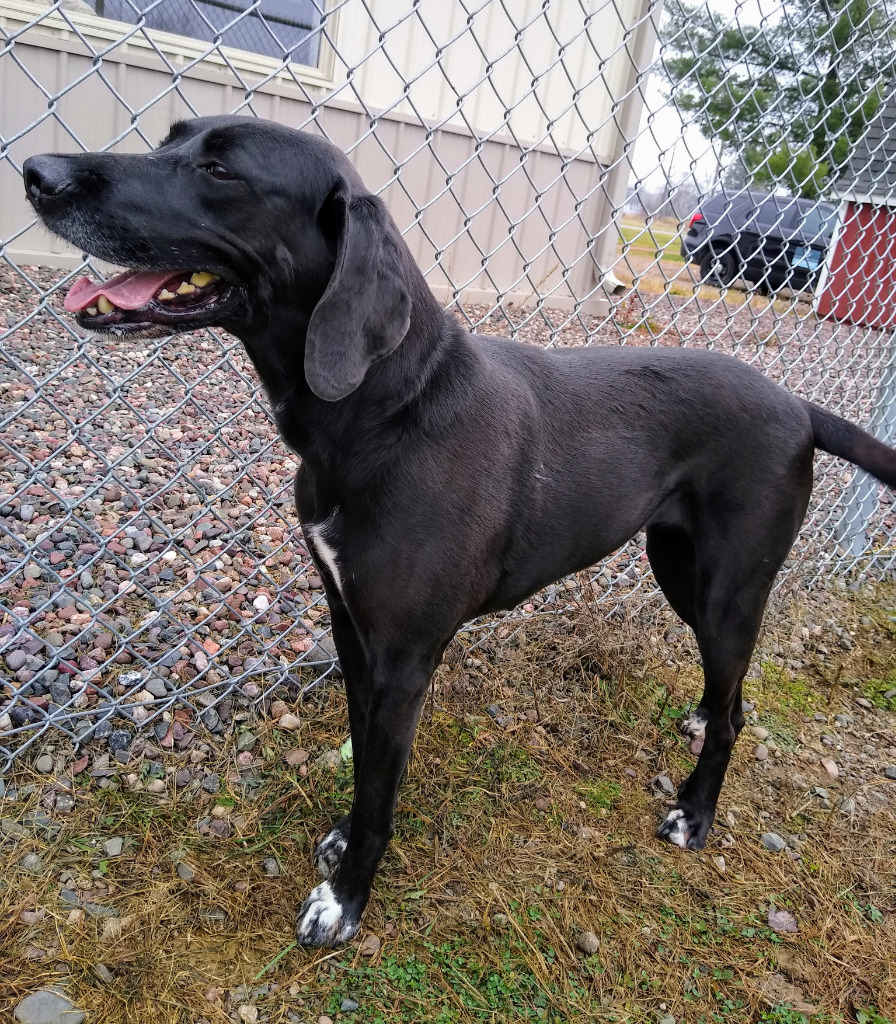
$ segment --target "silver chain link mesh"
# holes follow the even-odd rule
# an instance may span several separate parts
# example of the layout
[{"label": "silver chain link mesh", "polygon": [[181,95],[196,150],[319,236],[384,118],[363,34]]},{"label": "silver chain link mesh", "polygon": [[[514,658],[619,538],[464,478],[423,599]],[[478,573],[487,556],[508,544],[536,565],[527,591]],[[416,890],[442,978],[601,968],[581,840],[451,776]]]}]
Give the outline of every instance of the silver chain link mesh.
[{"label": "silver chain link mesh", "polygon": [[[384,196],[434,289],[472,328],[542,344],[694,345],[732,352],[797,392],[891,439],[896,421],[893,267],[896,263],[896,52],[889,0],[785,0],[665,5],[649,0],[400,0],[234,0],[63,0],[50,6],[30,0],[0,0],[0,547],[0,769],[41,742],[106,742],[114,755],[140,731],[162,748],[183,749],[200,730],[220,734],[277,685],[298,693],[335,670],[326,600],[295,521],[290,491],[296,461],[278,439],[241,345],[214,331],[141,344],[81,338],[62,309],[63,293],[80,274],[104,269],[60,248],[38,228],[22,196],[21,167],[26,156],[51,149],[147,150],[177,117],[220,112],[265,116],[326,135],[350,153],[370,186]],[[890,496],[850,468],[821,456],[813,504],[794,557],[808,586],[855,571],[878,577],[893,568],[895,522]],[[503,619],[471,626],[462,643],[507,636],[520,618],[592,599],[610,611],[643,606],[655,591],[640,538],[595,569],[549,589]],[[716,194],[729,214],[744,199],[758,218],[759,192],[778,196],[761,233],[784,277],[765,269],[742,277],[749,225],[705,248],[701,263],[682,259],[681,246]],[[786,249],[820,201],[834,204],[834,236]],[[806,259],[822,276],[806,288],[796,272]]]}]

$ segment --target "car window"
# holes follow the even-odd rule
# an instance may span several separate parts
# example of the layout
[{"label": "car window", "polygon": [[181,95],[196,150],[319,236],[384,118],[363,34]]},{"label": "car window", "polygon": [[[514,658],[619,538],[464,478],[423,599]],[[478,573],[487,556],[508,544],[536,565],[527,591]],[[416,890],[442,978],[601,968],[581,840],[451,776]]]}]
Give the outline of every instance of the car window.
[{"label": "car window", "polygon": [[797,217],[797,211],[794,201],[788,197],[782,197],[770,196],[763,200],[755,209],[749,223],[750,229],[766,236],[782,236],[789,235],[795,226]]},{"label": "car window", "polygon": [[800,233],[805,241],[816,244],[826,244],[830,242],[833,232],[836,216],[836,209],[831,207],[818,205],[804,211],[800,229]]}]

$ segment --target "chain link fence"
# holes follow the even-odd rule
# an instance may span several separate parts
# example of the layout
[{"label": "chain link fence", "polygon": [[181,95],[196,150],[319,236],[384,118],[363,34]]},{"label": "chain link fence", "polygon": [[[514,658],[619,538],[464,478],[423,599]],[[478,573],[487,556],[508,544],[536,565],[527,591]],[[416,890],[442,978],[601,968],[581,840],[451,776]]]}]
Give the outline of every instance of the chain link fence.
[{"label": "chain link fence", "polygon": [[[0,562],[0,764],[22,755],[105,743],[111,757],[126,762],[139,742],[182,751],[200,734],[227,731],[280,686],[293,696],[335,671],[325,595],[296,523],[291,494],[295,460],[279,440],[240,344],[218,332],[138,343],[81,337],[62,310],[62,295],[82,273],[104,273],[39,230],[22,196],[21,165],[28,155],[49,150],[147,150],[177,118],[225,111],[268,117],[326,135],[349,152],[370,187],[383,195],[437,295],[474,329],[551,346],[586,344],[693,345],[734,352],[795,391],[891,439],[896,413],[894,322],[896,247],[896,56],[893,5],[886,0],[787,0],[661,5],[653,0],[472,0],[445,5],[438,0],[236,0],[0,1]],[[821,456],[814,500],[795,555],[805,585],[891,571],[895,521],[890,495],[850,468]],[[519,618],[590,600],[613,609],[642,607],[655,591],[638,538],[593,571],[552,587],[503,619],[472,625],[461,643],[508,637]]]}]

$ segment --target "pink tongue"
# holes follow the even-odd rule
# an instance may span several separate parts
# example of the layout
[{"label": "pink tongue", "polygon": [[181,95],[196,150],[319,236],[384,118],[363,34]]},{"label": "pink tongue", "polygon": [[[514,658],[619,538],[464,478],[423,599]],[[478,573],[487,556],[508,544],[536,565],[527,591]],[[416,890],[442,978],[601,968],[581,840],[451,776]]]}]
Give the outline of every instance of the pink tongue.
[{"label": "pink tongue", "polygon": [[103,295],[118,308],[126,310],[134,310],[145,306],[165,283],[178,275],[178,271],[127,271],[105,282],[95,283],[88,278],[81,278],[71,287],[64,300],[65,311],[73,312],[82,310],[94,304],[98,297]]}]

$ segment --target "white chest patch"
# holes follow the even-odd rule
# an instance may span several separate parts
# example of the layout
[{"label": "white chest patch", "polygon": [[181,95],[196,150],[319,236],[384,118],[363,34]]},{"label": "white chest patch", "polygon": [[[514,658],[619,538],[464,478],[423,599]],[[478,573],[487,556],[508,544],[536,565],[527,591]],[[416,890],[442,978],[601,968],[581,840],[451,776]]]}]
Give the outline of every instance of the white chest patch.
[{"label": "white chest patch", "polygon": [[323,563],[333,580],[341,596],[343,596],[343,583],[335,549],[328,539],[328,531],[336,514],[336,509],[330,517],[321,524],[310,524],[306,527],[305,532],[314,553],[318,560]]}]

